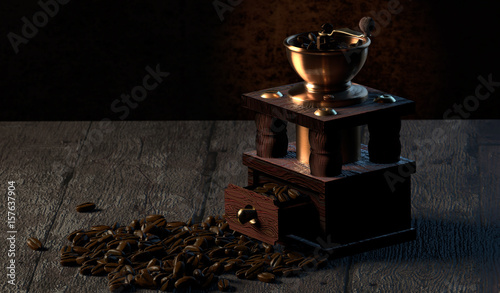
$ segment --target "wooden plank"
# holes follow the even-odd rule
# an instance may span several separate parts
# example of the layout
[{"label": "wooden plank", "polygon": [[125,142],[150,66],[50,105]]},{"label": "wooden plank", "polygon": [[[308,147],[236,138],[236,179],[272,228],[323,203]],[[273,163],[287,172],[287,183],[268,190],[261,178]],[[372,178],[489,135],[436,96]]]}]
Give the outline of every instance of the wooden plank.
[{"label": "wooden plank", "polygon": [[210,182],[209,189],[205,191],[207,200],[205,206],[205,215],[219,214],[224,213],[224,190],[230,183],[240,186],[247,186],[247,169],[242,163],[242,152],[249,151],[255,149],[256,129],[255,122],[251,121],[216,121],[213,135],[210,141],[209,153],[213,153],[216,158],[216,162],[213,167],[213,175]]},{"label": "wooden plank", "polygon": [[[80,276],[76,268],[60,267],[58,260],[60,247],[68,243],[64,236],[74,230],[100,224],[112,225],[115,221],[124,225],[129,223],[134,219],[141,218],[149,214],[163,214],[168,221],[185,221],[194,214],[203,190],[203,167],[207,158],[207,153],[210,130],[213,122],[113,122],[114,130],[103,137],[102,142],[95,145],[92,152],[82,157],[69,184],[67,193],[62,203],[46,242],[48,250],[38,264],[29,290],[33,292],[52,292],[56,291],[75,292],[107,292],[107,282],[105,278]],[[99,211],[88,214],[75,213],[75,205],[87,201],[96,202]]]},{"label": "wooden plank", "polygon": [[[287,95],[288,91],[296,84],[290,84],[268,89],[261,90],[249,93],[243,94],[243,107],[248,109],[307,127],[322,132],[332,129],[337,129],[365,124],[371,120],[389,115],[400,116],[408,115],[413,113],[415,106],[413,101],[396,96],[394,96],[397,102],[393,103],[383,104],[373,102],[373,98],[385,92],[368,87],[366,87],[369,93],[367,100],[363,104],[337,108],[338,115],[334,116],[327,116],[319,117],[314,114],[315,108],[305,107],[294,104],[291,99]],[[268,90],[278,90],[283,93],[284,97],[276,99],[270,99],[260,98],[261,94]]]},{"label": "wooden plank", "polygon": [[[7,190],[7,181],[15,181],[16,193],[16,218],[15,222],[16,238],[15,248],[16,280],[17,287],[8,284],[5,274],[0,285],[0,292],[25,292],[32,281],[38,260],[47,258],[48,251],[33,251],[27,247],[26,240],[30,237],[37,237],[46,248],[51,249],[49,232],[53,224],[64,198],[76,164],[91,122],[1,122],[0,127],[0,185],[5,195]],[[10,258],[7,254],[7,239],[0,246],[0,262],[6,267]],[[5,220],[7,216],[7,198],[1,204]],[[3,229],[5,238],[7,237],[5,225]]]},{"label": "wooden plank", "polygon": [[479,190],[479,179],[477,157],[477,143],[475,139],[476,128],[473,122],[463,121],[459,124],[441,121],[403,121],[401,142],[403,146],[402,155],[417,160],[417,173],[412,176],[412,202],[413,224],[417,231],[417,240],[410,242],[354,256],[350,272],[346,292],[474,292],[483,290],[482,268],[483,249],[488,240],[481,232]]},{"label": "wooden plank", "polygon": [[481,121],[478,128],[480,145],[479,146],[480,179],[481,211],[481,219],[483,238],[488,240],[483,244],[484,258],[483,272],[484,288],[484,292],[500,292],[500,133],[498,130],[500,126],[500,121],[496,120],[492,121]]}]

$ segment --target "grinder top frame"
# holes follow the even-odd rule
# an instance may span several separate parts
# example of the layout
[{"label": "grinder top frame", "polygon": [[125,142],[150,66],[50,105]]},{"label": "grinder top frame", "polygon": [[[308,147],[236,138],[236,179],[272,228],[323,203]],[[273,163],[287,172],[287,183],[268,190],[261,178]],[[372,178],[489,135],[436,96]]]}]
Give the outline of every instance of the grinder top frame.
[{"label": "grinder top frame", "polygon": [[[303,83],[296,83],[257,91],[243,94],[243,107],[255,112],[264,114],[324,133],[336,129],[341,129],[365,124],[389,116],[404,116],[414,113],[415,109],[415,105],[414,101],[393,95],[395,102],[391,103],[378,103],[373,100],[386,92],[364,86],[368,92],[368,99],[362,103],[344,107],[336,108],[337,115],[325,116],[318,116],[314,114],[317,108],[298,105],[289,97],[289,91],[295,86]],[[283,96],[278,98],[261,98],[262,93],[276,91],[282,92]]]}]

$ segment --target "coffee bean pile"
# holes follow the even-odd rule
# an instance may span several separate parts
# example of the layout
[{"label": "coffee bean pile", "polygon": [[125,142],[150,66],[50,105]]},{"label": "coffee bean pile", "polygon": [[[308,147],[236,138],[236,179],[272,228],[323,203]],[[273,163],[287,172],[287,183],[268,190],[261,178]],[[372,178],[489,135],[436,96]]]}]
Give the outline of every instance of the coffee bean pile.
[{"label": "coffee bean pile", "polygon": [[290,188],[286,185],[281,186],[275,183],[267,183],[262,186],[256,187],[253,191],[269,197],[277,204],[279,202],[286,202],[294,200],[306,198],[306,196],[301,194],[297,189]]},{"label": "coffee bean pile", "polygon": [[296,37],[297,46],[309,50],[328,50],[345,49],[357,47],[363,43],[361,39],[356,43],[347,44],[344,39],[335,39],[332,33],[334,29],[333,25],[329,23],[324,23],[316,34],[313,32],[307,34],[302,34]]},{"label": "coffee bean pile", "polygon": [[240,279],[256,279],[263,282],[274,282],[277,276],[289,277],[298,275],[306,269],[314,269],[324,266],[327,262],[326,258],[306,254],[278,245],[274,246],[255,240],[231,230],[223,216],[211,216],[201,223],[193,224],[191,220],[187,222],[169,222],[161,215],[150,215],[140,220],[133,220],[128,226],[121,226],[116,223],[111,226],[103,225],[94,226],[89,229],[76,230],[66,237],[72,244],[61,248],[60,265],[65,266],[80,266],[80,274],[85,275],[102,276],[107,275],[109,282],[109,290],[113,292],[134,288],[159,289],[163,291],[189,287],[203,289],[207,289],[216,283],[219,290],[226,291],[232,288],[228,280],[218,277],[225,273],[233,273]]}]

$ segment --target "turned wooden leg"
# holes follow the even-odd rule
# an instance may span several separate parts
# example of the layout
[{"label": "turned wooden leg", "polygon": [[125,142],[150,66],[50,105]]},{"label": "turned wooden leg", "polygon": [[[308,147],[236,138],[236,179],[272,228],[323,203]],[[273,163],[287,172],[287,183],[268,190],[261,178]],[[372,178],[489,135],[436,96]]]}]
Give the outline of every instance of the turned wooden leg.
[{"label": "turned wooden leg", "polygon": [[341,134],[340,130],[333,130],[326,133],[314,131],[315,130],[310,129],[309,134],[309,139],[311,150],[309,161],[311,173],[313,176],[324,177],[332,177],[340,174],[342,170],[342,166],[341,139]]},{"label": "turned wooden leg", "polygon": [[369,156],[370,161],[377,163],[392,163],[400,161],[401,147],[400,138],[401,120],[399,116],[396,117],[392,116],[372,122],[368,124],[369,135],[370,135],[368,146]]},{"label": "turned wooden leg", "polygon": [[257,130],[256,141],[256,149],[258,157],[271,158],[284,157],[287,153],[288,146],[287,127],[287,122],[265,114],[257,113],[255,117]]}]

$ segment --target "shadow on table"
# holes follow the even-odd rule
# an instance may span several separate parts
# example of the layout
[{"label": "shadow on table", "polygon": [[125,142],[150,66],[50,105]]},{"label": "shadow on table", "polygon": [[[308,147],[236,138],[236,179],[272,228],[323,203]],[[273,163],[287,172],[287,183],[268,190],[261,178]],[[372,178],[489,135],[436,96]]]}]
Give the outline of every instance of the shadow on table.
[{"label": "shadow on table", "polygon": [[495,247],[499,247],[500,243],[500,227],[492,225],[486,226],[465,221],[455,221],[444,219],[418,218],[413,221],[413,227],[415,227],[417,232],[416,240],[411,241],[363,253],[357,255],[357,260],[365,262],[381,262],[420,261],[431,260],[448,261],[452,260],[456,263],[464,259],[468,259],[472,258],[486,262],[494,260]]}]

